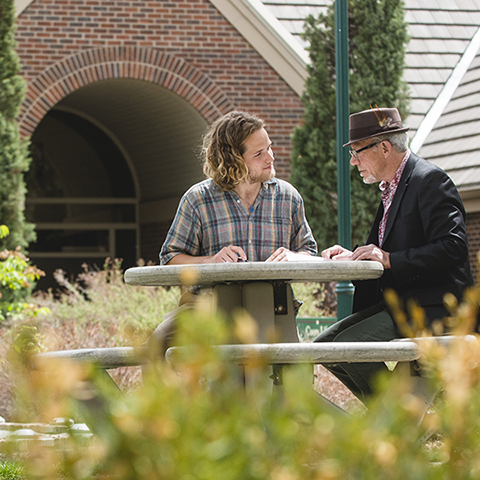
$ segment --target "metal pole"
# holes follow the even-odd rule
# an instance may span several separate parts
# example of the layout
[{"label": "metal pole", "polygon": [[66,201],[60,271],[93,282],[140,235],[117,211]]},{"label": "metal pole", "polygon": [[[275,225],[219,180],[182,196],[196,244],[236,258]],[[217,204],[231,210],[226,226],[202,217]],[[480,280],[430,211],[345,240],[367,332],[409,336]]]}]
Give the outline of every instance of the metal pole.
[{"label": "metal pole", "polygon": [[[346,248],[351,249],[351,217],[350,188],[350,173],[349,152],[342,146],[349,140],[349,70],[348,47],[348,0],[335,0],[335,28],[336,72],[336,117],[337,175],[338,215],[338,243]],[[341,319],[351,314],[354,287],[350,281],[338,282],[336,289],[337,297],[337,318]]]}]

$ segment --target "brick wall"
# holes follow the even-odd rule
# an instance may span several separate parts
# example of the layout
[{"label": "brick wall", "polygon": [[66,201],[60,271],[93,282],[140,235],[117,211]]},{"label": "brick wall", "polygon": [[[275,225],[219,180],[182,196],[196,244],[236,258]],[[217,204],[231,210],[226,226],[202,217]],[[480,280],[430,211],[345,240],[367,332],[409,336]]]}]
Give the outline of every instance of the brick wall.
[{"label": "brick wall", "polygon": [[478,264],[477,257],[480,251],[480,212],[475,213],[468,213],[467,218],[466,224],[468,237],[469,241],[470,259],[471,266],[474,279],[477,283],[478,269]]},{"label": "brick wall", "polygon": [[291,145],[290,138],[292,130],[301,120],[303,109],[300,99],[267,63],[215,8],[208,0],[164,1],[34,0],[18,19],[16,37],[18,44],[17,50],[23,66],[23,75],[28,83],[28,90],[21,117],[21,130],[23,135],[31,135],[45,114],[66,95],[86,84],[109,78],[135,78],[157,83],[175,92],[191,103],[208,122],[233,108],[242,109],[257,113],[267,121],[270,136],[275,145],[278,177],[288,177]]}]

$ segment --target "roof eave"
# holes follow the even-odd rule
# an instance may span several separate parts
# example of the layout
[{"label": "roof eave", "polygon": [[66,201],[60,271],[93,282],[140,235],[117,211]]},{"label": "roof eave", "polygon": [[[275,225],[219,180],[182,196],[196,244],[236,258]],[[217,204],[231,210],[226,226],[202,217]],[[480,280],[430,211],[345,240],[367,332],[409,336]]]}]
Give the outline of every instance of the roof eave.
[{"label": "roof eave", "polygon": [[475,213],[480,212],[480,185],[471,185],[467,186],[459,186],[459,192],[463,202],[465,209],[467,213]]},{"label": "roof eave", "polygon": [[33,1],[34,0],[15,0],[16,15],[19,16]]},{"label": "roof eave", "polygon": [[306,51],[293,36],[265,6],[258,0],[209,0],[253,47],[300,97],[303,92],[305,81],[308,75],[307,69],[308,55]]}]

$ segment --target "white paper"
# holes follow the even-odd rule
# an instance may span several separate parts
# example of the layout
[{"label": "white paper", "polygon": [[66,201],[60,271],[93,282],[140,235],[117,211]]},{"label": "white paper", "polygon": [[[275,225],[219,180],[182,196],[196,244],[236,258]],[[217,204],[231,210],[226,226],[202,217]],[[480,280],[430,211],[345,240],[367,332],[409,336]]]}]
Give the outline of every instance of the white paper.
[{"label": "white paper", "polygon": [[324,258],[320,256],[315,256],[302,254],[298,254],[291,252],[287,252],[286,257],[287,261],[292,262],[319,262],[324,261]]}]

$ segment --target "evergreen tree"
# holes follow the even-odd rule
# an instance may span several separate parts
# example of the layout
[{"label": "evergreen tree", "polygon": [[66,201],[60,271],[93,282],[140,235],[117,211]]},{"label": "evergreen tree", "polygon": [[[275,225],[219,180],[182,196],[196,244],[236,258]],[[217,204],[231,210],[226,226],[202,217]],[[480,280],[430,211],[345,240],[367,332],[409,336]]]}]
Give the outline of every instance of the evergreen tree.
[{"label": "evergreen tree", "polygon": [[[336,139],[335,70],[335,27],[334,4],[325,13],[316,18],[310,16],[307,20],[303,38],[309,43],[310,64],[308,68],[309,73],[303,98],[305,109],[303,125],[296,128],[293,135],[292,182],[303,195],[307,216],[320,250],[337,243],[337,184]],[[407,84],[402,80],[406,43],[408,39],[402,0],[349,0],[349,31],[350,113],[358,112],[375,105],[382,107],[398,107],[403,119],[407,115],[408,101]],[[354,243],[365,243],[380,197],[378,184],[365,185],[356,168],[351,170],[352,239]]]},{"label": "evergreen tree", "polygon": [[16,45],[14,38],[15,22],[15,9],[14,0],[0,0],[0,224],[6,224],[10,231],[10,235],[0,239],[0,249],[8,248],[12,250],[18,246],[25,247],[35,238],[33,225],[25,221],[24,212],[24,206],[26,190],[24,179],[24,174],[28,169],[30,162],[28,149],[29,141],[21,139],[17,119],[19,109],[25,94],[25,82],[19,74],[20,70],[20,62],[14,49]]}]

